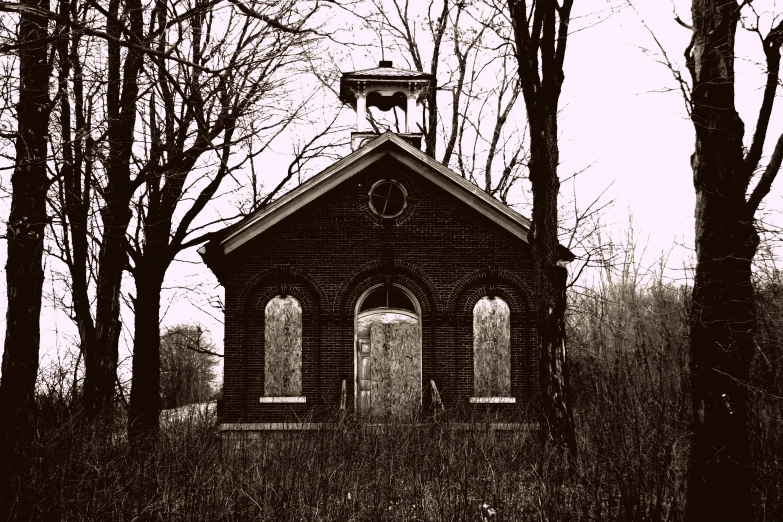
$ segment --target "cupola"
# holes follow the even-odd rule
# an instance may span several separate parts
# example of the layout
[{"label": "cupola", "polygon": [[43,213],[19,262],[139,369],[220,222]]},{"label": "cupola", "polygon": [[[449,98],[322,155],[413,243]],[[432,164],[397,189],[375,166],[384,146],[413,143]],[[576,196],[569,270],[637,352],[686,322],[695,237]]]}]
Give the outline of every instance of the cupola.
[{"label": "cupola", "polygon": [[417,104],[425,99],[429,91],[435,88],[434,75],[413,70],[394,68],[392,62],[384,60],[375,68],[343,73],[340,88],[340,100],[354,108],[357,114],[357,125],[351,140],[352,150],[355,150],[378,135],[373,129],[368,129],[367,111],[371,107],[376,107],[381,111],[388,111],[398,107],[404,112],[405,120],[402,132],[397,134],[416,147],[421,148],[421,131],[415,124],[415,115]]}]

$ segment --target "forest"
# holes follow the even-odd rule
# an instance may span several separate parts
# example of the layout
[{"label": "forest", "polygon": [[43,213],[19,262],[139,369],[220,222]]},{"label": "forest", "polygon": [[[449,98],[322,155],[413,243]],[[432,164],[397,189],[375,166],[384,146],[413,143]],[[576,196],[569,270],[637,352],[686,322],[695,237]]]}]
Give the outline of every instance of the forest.
[{"label": "forest", "polygon": [[[13,0],[0,2],[0,205],[5,282],[0,417],[0,520],[476,520],[769,521],[783,519],[783,282],[780,271],[779,195],[772,187],[783,161],[779,106],[783,12],[774,0],[673,0],[665,5],[633,0]],[[457,430],[434,415],[417,424],[364,430],[349,415],[336,420],[334,429],[268,438],[253,447],[225,448],[216,434],[215,400],[220,397],[220,338],[201,323],[219,324],[223,306],[216,282],[206,277],[195,251],[223,229],[269,204],[347,153],[355,117],[336,92],[343,72],[373,67],[381,59],[435,76],[437,86],[425,98],[418,127],[424,152],[491,196],[532,218],[531,240],[540,378],[539,430]],[[615,92],[600,68],[601,55],[587,65],[580,50],[614,46],[633,48],[632,62],[610,64],[619,75],[640,76],[640,62],[656,69],[643,88],[676,104],[679,112],[655,131],[661,140],[635,139],[648,158],[675,159],[685,184],[667,186],[668,198],[689,197],[690,211],[669,230],[668,244],[686,238],[683,254],[652,255],[644,244],[647,225],[630,218],[611,226],[612,184],[632,170],[624,166],[599,177],[588,147],[576,147],[576,134],[618,144],[608,155],[622,155],[627,129],[600,127],[601,115],[618,109],[597,105],[595,121],[580,122],[575,91]],[[369,113],[368,127],[401,131],[400,113]],[[659,148],[686,125],[685,155]],[[561,244],[577,256],[566,269],[559,261]]]}]

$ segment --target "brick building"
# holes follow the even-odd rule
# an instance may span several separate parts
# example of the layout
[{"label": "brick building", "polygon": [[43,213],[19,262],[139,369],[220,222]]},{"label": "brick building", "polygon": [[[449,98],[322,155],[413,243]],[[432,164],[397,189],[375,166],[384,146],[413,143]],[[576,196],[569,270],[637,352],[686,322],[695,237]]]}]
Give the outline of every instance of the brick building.
[{"label": "brick building", "polygon": [[[344,74],[340,98],[356,107],[359,121],[352,153],[282,197],[226,230],[199,251],[225,289],[224,395],[220,415],[221,431],[300,428],[332,420],[341,411],[371,418],[428,414],[434,410],[489,411],[506,420],[535,400],[539,382],[528,233],[531,222],[419,150],[420,135],[411,132],[412,111],[432,84],[430,75],[392,68],[384,61],[378,69]],[[407,114],[406,133],[368,133],[363,130],[364,110],[385,105],[401,107]]]}]

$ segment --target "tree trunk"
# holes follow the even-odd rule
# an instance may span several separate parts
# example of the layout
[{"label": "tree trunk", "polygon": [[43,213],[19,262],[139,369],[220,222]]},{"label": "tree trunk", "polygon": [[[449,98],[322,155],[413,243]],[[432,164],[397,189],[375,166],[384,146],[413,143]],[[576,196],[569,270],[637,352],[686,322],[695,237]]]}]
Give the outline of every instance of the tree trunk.
[{"label": "tree trunk", "polygon": [[100,416],[112,414],[113,408],[118,359],[118,347],[121,331],[120,308],[120,296],[122,276],[127,260],[125,245],[125,234],[131,215],[127,200],[122,208],[114,201],[105,205],[102,213],[104,226],[100,256],[96,300],[96,341],[94,345],[85,346],[85,381],[84,388],[85,412],[88,420],[93,420]]},{"label": "tree trunk", "polygon": [[160,341],[159,318],[161,291],[163,277],[153,270],[144,270],[144,265],[138,267],[135,279],[137,292],[135,303],[135,327],[133,353],[133,368],[128,425],[128,435],[132,444],[154,439],[159,429],[160,395],[160,354],[159,347]]},{"label": "tree trunk", "polygon": [[[733,223],[732,230],[718,228],[719,233],[698,233],[700,227],[707,229],[725,224],[720,196],[702,194],[697,197],[697,266],[694,286],[690,333],[691,353],[690,369],[693,416],[688,477],[688,520],[744,520],[752,514],[749,455],[747,386],[754,347],[755,309],[751,280],[751,262],[758,240],[751,223]],[[715,237],[727,233],[725,238]]]},{"label": "tree trunk", "polygon": [[747,389],[756,325],[754,296],[751,281],[751,266],[759,241],[745,197],[746,188],[743,145],[744,125],[734,107],[734,42],[738,12],[737,3],[720,0],[693,0],[694,40],[689,66],[693,79],[692,95],[696,145],[691,160],[696,197],[695,222],[696,269],[690,327],[691,359],[690,363],[693,418],[688,476],[687,520],[748,520],[752,513],[747,420]]},{"label": "tree trunk", "polygon": [[[119,44],[109,42],[108,47],[108,60],[106,104],[108,115],[107,135],[109,147],[106,173],[108,181],[104,193],[105,204],[102,210],[103,228],[96,296],[96,342],[93,351],[85,351],[85,387],[84,392],[85,410],[88,420],[112,413],[118,358],[118,345],[121,332],[120,309],[120,296],[122,277],[127,261],[126,231],[131,218],[130,200],[134,192],[130,177],[130,162],[134,137],[138,91],[138,77],[143,61],[142,52],[128,49],[121,82],[120,77],[121,51]],[[127,27],[122,29],[119,14],[120,0],[110,0],[107,21],[107,33],[118,38],[125,29],[141,38],[143,30],[143,11],[140,0],[126,0],[123,20],[127,19]]]},{"label": "tree trunk", "polygon": [[[48,19],[25,13],[20,16],[19,35],[19,100],[17,106],[18,132],[16,143],[16,163],[12,178],[12,198],[7,230],[8,253],[6,271],[8,305],[6,319],[6,333],[0,384],[0,416],[8,442],[21,435],[33,404],[35,383],[39,365],[40,317],[43,279],[42,257],[46,216],[46,193],[48,186],[46,163],[50,101],[48,96],[49,74],[47,55]],[[49,0],[23,0],[23,4],[49,10]]]},{"label": "tree trunk", "polygon": [[[81,354],[95,352],[95,326],[90,307],[88,272],[89,245],[88,240],[88,224],[92,179],[91,138],[85,121],[83,77],[78,51],[81,42],[79,32],[74,32],[70,39],[62,38],[56,45],[60,64],[59,71],[60,127],[62,151],[60,204],[68,220],[63,222],[63,242],[66,246],[70,237],[70,248],[65,248],[71,280],[70,284],[74,319],[79,333]],[[60,16],[66,19],[72,15],[70,1],[60,0]],[[71,129],[72,114],[71,98],[75,101],[75,128],[76,140],[72,138]],[[72,96],[68,94],[68,78],[72,68],[74,72]],[[89,157],[85,163],[85,155]]]},{"label": "tree trunk", "polygon": [[576,436],[569,393],[568,372],[565,344],[566,268],[560,265],[561,260],[561,250],[558,238],[558,194],[560,185],[557,170],[559,159],[557,124],[558,104],[564,77],[563,69],[571,11],[573,0],[543,0],[530,4],[531,14],[527,13],[528,3],[517,0],[507,0],[513,27],[520,81],[530,128],[530,151],[529,174],[533,196],[532,224],[529,236],[532,254],[540,362],[541,402],[545,426],[543,431],[547,438],[567,447],[572,458],[577,454]]},{"label": "tree trunk", "polygon": [[541,397],[545,423],[545,434],[551,440],[564,444],[572,455],[576,455],[576,437],[569,391],[565,342],[565,321],[567,269],[560,265],[560,247],[558,239],[558,203],[559,183],[557,168],[559,155],[556,114],[533,114],[528,110],[531,132],[531,159],[529,167],[533,198],[532,226],[530,233],[540,357]]}]

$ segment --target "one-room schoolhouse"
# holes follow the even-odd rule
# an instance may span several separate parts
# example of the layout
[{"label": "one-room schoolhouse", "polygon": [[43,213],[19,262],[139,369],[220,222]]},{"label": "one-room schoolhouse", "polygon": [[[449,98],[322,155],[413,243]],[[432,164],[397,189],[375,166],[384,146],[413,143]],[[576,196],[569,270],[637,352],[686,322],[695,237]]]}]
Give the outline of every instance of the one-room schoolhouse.
[{"label": "one-room schoolhouse", "polygon": [[[528,236],[530,221],[421,151],[421,135],[413,131],[413,114],[434,82],[431,75],[392,67],[390,62],[382,62],[378,68],[343,74],[340,98],[357,109],[357,131],[352,134],[353,152],[270,204],[225,230],[199,251],[225,290],[224,385],[219,417],[221,433],[312,428],[348,415],[377,421],[427,416],[437,412],[488,413],[505,423],[518,420],[535,401],[539,385],[538,356]],[[365,131],[367,107],[400,108],[407,116],[403,133]]]}]

